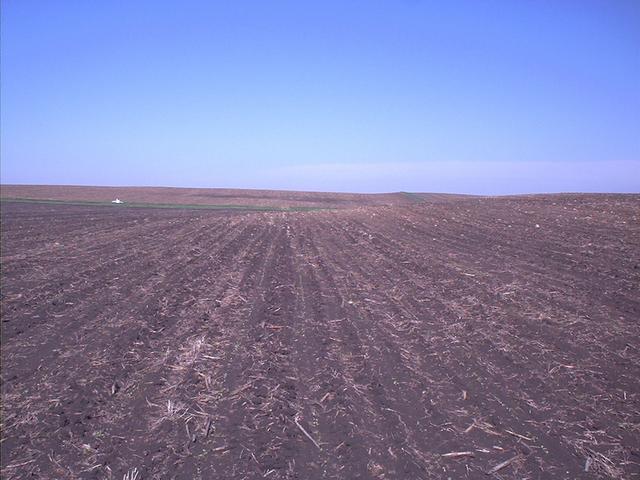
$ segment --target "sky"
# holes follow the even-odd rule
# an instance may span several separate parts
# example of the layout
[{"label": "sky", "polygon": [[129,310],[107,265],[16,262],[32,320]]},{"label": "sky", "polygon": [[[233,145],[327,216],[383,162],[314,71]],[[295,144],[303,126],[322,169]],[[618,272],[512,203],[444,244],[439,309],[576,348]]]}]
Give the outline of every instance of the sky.
[{"label": "sky", "polygon": [[637,0],[469,1],[374,0],[272,1],[61,1],[1,0],[1,121],[0,174],[2,183],[224,187],[363,192],[413,191],[494,194],[571,191],[640,192],[640,4]]}]

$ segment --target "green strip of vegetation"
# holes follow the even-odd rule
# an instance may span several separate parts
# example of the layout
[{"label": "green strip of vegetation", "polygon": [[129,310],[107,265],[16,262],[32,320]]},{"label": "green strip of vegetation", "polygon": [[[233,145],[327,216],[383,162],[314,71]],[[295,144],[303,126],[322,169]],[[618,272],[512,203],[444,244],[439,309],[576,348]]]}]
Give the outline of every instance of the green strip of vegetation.
[{"label": "green strip of vegetation", "polygon": [[321,210],[329,209],[325,207],[309,207],[305,206],[291,207],[280,207],[227,204],[206,205],[198,204],[181,204],[159,203],[126,202],[118,204],[110,202],[82,200],[64,200],[4,197],[0,199],[0,203],[27,203],[57,205],[92,206],[100,206],[118,208],[149,208],[172,209],[224,210],[249,211],[274,212],[310,211]]}]

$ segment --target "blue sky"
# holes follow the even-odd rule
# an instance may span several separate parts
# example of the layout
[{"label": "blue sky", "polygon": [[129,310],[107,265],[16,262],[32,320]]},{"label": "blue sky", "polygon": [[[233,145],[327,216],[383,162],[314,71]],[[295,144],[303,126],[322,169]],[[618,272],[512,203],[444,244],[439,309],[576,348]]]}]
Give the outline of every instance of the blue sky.
[{"label": "blue sky", "polygon": [[640,1],[372,1],[174,1],[2,1],[1,183],[193,186],[375,192],[404,190],[495,194],[558,191],[640,191]]}]

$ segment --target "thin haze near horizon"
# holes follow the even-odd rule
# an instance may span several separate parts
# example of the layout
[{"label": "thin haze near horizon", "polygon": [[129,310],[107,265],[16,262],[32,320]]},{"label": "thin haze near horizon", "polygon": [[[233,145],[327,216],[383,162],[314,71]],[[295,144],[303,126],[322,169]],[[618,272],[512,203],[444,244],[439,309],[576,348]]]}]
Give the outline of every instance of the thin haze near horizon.
[{"label": "thin haze near horizon", "polygon": [[194,186],[364,192],[415,191],[490,194],[569,191],[640,192],[640,3],[636,1],[528,2],[497,1],[437,2],[415,1],[229,2],[109,2],[5,0],[2,4],[1,183]]}]

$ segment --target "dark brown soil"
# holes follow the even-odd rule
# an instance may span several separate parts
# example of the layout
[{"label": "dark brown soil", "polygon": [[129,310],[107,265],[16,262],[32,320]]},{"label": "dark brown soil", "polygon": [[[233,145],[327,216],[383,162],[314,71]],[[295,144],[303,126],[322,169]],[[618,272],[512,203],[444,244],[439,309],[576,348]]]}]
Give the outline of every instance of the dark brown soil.
[{"label": "dark brown soil", "polygon": [[640,195],[563,195],[422,202],[390,206],[365,206],[331,211],[272,213],[139,209],[8,203],[2,205],[1,311],[2,329],[2,477],[8,479],[317,479],[483,479],[640,479]]}]

